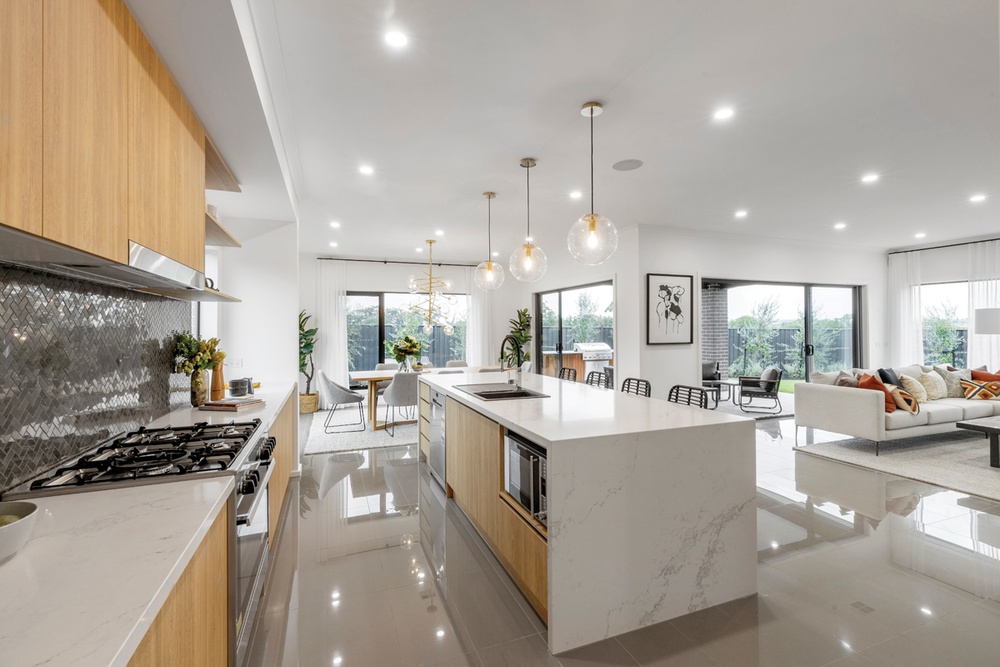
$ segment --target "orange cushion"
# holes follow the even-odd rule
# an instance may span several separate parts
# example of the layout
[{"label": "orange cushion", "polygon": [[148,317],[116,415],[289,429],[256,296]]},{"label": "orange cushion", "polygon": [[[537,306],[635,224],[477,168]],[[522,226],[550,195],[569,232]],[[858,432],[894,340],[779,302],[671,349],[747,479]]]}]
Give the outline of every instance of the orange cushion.
[{"label": "orange cushion", "polygon": [[876,376],[864,374],[859,381],[858,386],[859,388],[875,390],[879,390],[883,392],[885,400],[885,412],[888,413],[895,411],[897,407],[894,398],[883,382]]},{"label": "orange cushion", "polygon": [[972,370],[971,373],[972,380],[983,382],[1000,382],[1000,373],[990,373],[986,371]]}]

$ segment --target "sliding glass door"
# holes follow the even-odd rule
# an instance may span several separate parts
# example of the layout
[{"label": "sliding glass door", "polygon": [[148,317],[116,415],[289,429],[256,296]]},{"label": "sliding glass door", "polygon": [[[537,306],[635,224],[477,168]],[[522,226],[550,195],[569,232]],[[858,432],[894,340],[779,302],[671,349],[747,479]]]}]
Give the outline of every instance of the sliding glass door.
[{"label": "sliding glass door", "polygon": [[[604,365],[613,366],[614,333],[614,291],[611,281],[536,294],[535,337],[536,372],[551,376],[557,376],[561,367],[576,368],[578,381],[584,381],[586,370],[603,370]],[[577,344],[602,343],[607,345],[607,356],[611,358],[585,363]]]},{"label": "sliding glass door", "polygon": [[856,287],[806,286],[805,291],[809,315],[805,322],[805,378],[815,371],[826,372],[858,366],[857,334],[855,315],[858,309]]}]

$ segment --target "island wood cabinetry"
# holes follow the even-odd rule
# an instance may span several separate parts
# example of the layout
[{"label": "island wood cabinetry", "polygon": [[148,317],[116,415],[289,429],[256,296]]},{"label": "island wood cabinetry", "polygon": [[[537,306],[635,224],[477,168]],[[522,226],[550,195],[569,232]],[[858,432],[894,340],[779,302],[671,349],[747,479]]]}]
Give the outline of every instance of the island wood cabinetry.
[{"label": "island wood cabinetry", "polygon": [[0,223],[124,264],[128,261],[130,239],[201,272],[204,268],[205,135],[199,121],[121,0],[5,0],[0,6],[0,154],[5,167],[0,176]]},{"label": "island wood cabinetry", "polygon": [[446,401],[447,482],[453,497],[476,527],[539,615],[546,621],[548,611],[547,542],[538,526],[532,524],[505,499],[504,484],[504,428],[499,424],[450,397]]},{"label": "island wood cabinetry", "polygon": [[274,468],[268,485],[269,545],[272,549],[278,534],[278,526],[281,516],[281,512],[296,454],[297,426],[298,412],[296,391],[291,391],[283,406],[279,411],[269,431],[269,435],[275,438],[276,446],[272,454],[272,459]]},{"label": "island wood cabinetry", "polygon": [[201,667],[228,667],[230,659],[229,632],[229,539],[232,508],[227,505],[221,510],[128,663],[130,667],[159,667],[165,665],[197,665]]}]

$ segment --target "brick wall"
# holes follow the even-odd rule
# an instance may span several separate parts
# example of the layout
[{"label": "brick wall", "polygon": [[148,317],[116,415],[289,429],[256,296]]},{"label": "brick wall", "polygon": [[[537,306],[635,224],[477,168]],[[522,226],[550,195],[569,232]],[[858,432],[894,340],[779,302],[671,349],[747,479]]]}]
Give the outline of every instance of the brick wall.
[{"label": "brick wall", "polygon": [[725,289],[702,288],[702,361],[720,361],[720,369],[723,378],[727,378],[727,370],[729,365],[728,352],[728,294]]}]

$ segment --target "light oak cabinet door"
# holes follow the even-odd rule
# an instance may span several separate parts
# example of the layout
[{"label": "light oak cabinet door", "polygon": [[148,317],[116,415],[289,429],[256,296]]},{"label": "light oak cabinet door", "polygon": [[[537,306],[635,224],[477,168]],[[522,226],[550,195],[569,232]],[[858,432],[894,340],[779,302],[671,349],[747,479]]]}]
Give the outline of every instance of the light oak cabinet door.
[{"label": "light oak cabinet door", "polygon": [[503,485],[502,449],[503,445],[501,425],[449,397],[446,401],[446,479],[454,498],[487,539],[496,544],[498,532],[499,493]]},{"label": "light oak cabinet door", "polygon": [[42,231],[46,238],[122,263],[127,263],[128,119],[128,81],[126,23],[127,11],[121,0],[45,0],[43,4],[43,145],[44,177],[42,181],[43,220]]},{"label": "light oak cabinet door", "polygon": [[205,247],[205,133],[200,123],[167,69],[134,19],[129,15],[127,19],[129,49],[128,66],[129,95],[128,100],[128,144],[129,166],[128,195],[128,238],[199,271],[204,271]]},{"label": "light oak cabinet door", "polygon": [[130,660],[129,667],[158,667],[166,665],[197,665],[201,667],[229,667],[229,546],[230,518],[228,509],[224,507],[220,512]]},{"label": "light oak cabinet door", "polygon": [[298,419],[297,392],[292,392],[279,412],[268,434],[276,438],[276,447],[272,455],[272,464],[274,468],[268,486],[269,536],[269,545],[273,548],[277,533],[278,524],[281,517],[281,512],[297,450]]},{"label": "light oak cabinet door", "polygon": [[0,5],[0,166],[0,223],[38,235],[42,235],[42,97],[43,7],[37,0],[4,0]]}]

